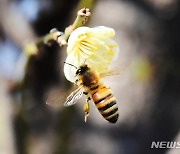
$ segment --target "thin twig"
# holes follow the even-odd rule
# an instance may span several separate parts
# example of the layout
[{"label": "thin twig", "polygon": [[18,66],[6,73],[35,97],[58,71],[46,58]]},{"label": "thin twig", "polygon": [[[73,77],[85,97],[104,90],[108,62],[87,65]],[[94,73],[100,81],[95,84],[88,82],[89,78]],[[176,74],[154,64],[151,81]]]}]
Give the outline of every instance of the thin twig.
[{"label": "thin twig", "polygon": [[77,16],[73,24],[69,26],[65,29],[64,33],[59,31],[55,28],[53,28],[50,32],[50,33],[39,39],[36,42],[27,44],[24,46],[24,50],[29,56],[33,55],[38,54],[38,45],[41,44],[48,44],[53,40],[55,41],[61,46],[67,45],[67,41],[71,33],[77,28],[83,26],[87,22],[89,17],[91,14],[88,8],[84,8],[80,10],[79,10],[77,14]]}]

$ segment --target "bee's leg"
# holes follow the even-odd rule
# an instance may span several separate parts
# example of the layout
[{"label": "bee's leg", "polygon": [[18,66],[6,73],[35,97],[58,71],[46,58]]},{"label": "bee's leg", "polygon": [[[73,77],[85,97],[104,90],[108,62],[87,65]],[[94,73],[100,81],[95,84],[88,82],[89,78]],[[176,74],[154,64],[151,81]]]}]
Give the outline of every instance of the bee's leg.
[{"label": "bee's leg", "polygon": [[91,100],[89,96],[86,100],[86,104],[85,102],[83,109],[84,109],[85,116],[84,117],[84,121],[86,122],[89,115],[90,106],[89,105],[90,100]]}]

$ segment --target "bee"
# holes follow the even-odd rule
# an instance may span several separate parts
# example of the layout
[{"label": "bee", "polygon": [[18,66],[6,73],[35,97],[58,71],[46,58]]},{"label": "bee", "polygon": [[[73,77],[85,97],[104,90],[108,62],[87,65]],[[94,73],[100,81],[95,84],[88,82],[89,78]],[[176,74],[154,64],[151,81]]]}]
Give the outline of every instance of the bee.
[{"label": "bee", "polygon": [[119,115],[117,103],[115,98],[111,89],[102,83],[101,78],[101,74],[98,73],[98,72],[91,69],[85,64],[84,64],[77,69],[77,67],[71,64],[65,62],[65,63],[70,65],[76,67],[77,71],[76,72],[76,79],[75,84],[79,87],[69,95],[66,100],[64,104],[65,106],[69,106],[73,105],[80,99],[83,94],[86,95],[86,102],[84,106],[84,113],[85,111],[84,121],[86,122],[89,115],[89,104],[90,100],[92,100],[102,116],[108,121],[111,123],[116,123],[118,119]]}]

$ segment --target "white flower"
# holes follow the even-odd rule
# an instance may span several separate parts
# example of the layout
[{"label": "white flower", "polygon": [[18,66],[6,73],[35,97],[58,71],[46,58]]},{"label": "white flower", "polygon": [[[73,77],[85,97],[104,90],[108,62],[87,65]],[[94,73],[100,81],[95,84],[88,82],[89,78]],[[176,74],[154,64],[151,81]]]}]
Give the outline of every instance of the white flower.
[{"label": "white flower", "polygon": [[[80,27],[73,31],[68,40],[67,53],[67,57],[66,62],[76,66],[78,69],[83,63],[87,64],[90,68],[95,70],[99,72],[99,73],[104,72],[108,70],[111,63],[111,62],[117,58],[119,50],[117,43],[113,40],[111,39],[115,36],[115,31],[111,28],[100,26],[98,27],[93,28],[85,27]],[[75,80],[75,76],[76,68],[66,64],[64,66],[64,72],[65,76],[69,81],[74,82]]]}]

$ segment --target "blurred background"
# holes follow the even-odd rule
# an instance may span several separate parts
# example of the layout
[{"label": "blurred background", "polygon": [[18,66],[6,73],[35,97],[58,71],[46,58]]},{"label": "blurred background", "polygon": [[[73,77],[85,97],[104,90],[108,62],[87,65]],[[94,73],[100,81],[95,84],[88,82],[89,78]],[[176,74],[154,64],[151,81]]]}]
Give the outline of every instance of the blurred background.
[{"label": "blurred background", "polygon": [[[180,149],[151,149],[151,145],[152,141],[180,141],[180,40],[180,2],[177,0],[42,0],[1,0],[0,3],[0,154],[113,154],[180,154]],[[63,75],[63,62],[66,56],[65,48],[60,48],[58,44],[54,41],[49,45],[41,43],[37,45],[38,54],[30,57],[27,64],[27,57],[23,50],[27,42],[34,42],[39,38],[47,34],[52,28],[56,27],[63,32],[65,28],[72,23],[76,16],[77,10],[83,7],[90,8],[92,15],[89,20],[88,26],[93,27],[102,25],[114,28],[116,32],[115,39],[119,45],[120,49],[119,57],[114,66],[123,67],[124,64],[129,64],[127,69],[119,77],[104,81],[113,90],[118,102],[120,116],[118,122],[114,125],[105,121],[98,112],[93,103],[91,105],[91,109],[90,116],[87,123],[83,122],[84,115],[82,107],[85,100],[83,99],[76,105],[68,108],[62,107],[53,107],[46,105],[46,95],[51,87],[55,87],[61,90],[63,95],[68,92],[72,84],[67,81]]]}]

